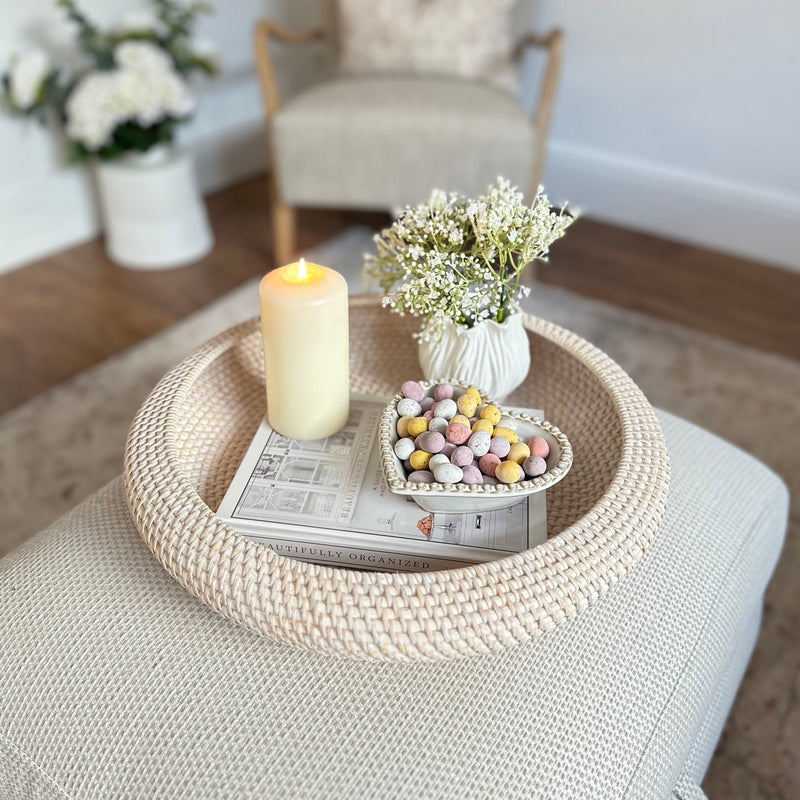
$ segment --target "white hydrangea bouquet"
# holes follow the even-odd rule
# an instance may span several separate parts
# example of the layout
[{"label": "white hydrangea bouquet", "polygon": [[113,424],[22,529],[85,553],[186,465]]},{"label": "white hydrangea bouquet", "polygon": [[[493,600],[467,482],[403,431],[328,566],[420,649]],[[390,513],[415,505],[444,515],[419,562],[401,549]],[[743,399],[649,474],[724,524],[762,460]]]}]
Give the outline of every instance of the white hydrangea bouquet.
[{"label": "white hydrangea bouquet", "polygon": [[194,2],[184,5],[174,0],[153,0],[152,10],[130,14],[110,31],[102,31],[82,13],[73,0],[56,0],[77,28],[77,40],[88,67],[74,74],[56,69],[44,52],[37,50],[12,60],[8,70],[2,77],[2,99],[10,112],[44,121],[55,121],[61,124],[68,140],[70,160],[78,161],[93,157],[109,160],[131,152],[143,153],[158,145],[172,143],[177,126],[189,120],[195,110],[195,98],[187,80],[195,72],[214,74],[217,68],[216,55],[208,43],[190,38],[196,19],[211,9],[203,2]]},{"label": "white hydrangea bouquet", "polygon": [[422,327],[418,334],[420,363],[427,380],[455,375],[502,398],[524,379],[530,364],[527,338],[521,322],[520,299],[530,291],[522,282],[523,269],[532,261],[546,258],[551,244],[563,235],[575,217],[564,208],[554,209],[541,189],[530,206],[525,203],[522,193],[500,177],[483,195],[473,199],[436,190],[427,203],[404,209],[392,226],[374,237],[378,253],[365,255],[364,277],[368,284],[379,286],[385,293],[383,304],[399,315],[411,314],[422,318]]}]

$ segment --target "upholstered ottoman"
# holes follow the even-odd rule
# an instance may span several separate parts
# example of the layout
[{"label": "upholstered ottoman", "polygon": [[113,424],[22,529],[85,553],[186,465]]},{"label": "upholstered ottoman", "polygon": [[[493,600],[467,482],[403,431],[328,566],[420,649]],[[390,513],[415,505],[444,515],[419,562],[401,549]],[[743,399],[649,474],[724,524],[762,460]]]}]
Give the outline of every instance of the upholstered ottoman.
[{"label": "upholstered ottoman", "polygon": [[[272,620],[267,631],[255,611],[264,605],[256,584],[249,593],[252,615],[241,608],[242,587],[231,587],[210,558],[198,566],[190,541],[168,557],[164,538],[139,536],[154,524],[134,497],[134,525],[120,479],[0,562],[0,798],[418,797],[423,798],[686,798],[703,796],[698,788],[757,636],[763,595],[780,550],[787,514],[787,493],[779,478],[751,457],[686,422],[658,412],[671,462],[669,503],[653,542],[622,578],[552,626],[470,655],[458,652],[459,630],[451,631],[429,652],[421,644],[418,658],[392,652],[394,632],[413,638],[412,610],[397,602],[385,650],[370,651],[343,627],[309,643],[302,620]],[[556,607],[572,590],[567,582],[553,596]],[[184,526],[197,525],[200,517],[175,513]],[[229,601],[210,607],[215,585]],[[505,590],[525,594],[514,577]],[[185,583],[185,588],[170,576],[158,559]],[[331,598],[318,594],[316,604],[324,608]],[[637,537],[635,518],[626,534]]]}]

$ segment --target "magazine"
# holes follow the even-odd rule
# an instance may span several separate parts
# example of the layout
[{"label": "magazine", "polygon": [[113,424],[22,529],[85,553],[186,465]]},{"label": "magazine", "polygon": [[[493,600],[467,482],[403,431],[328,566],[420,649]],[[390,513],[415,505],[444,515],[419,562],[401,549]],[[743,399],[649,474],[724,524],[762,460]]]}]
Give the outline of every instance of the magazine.
[{"label": "magazine", "polygon": [[[453,568],[497,559],[529,548],[546,541],[545,492],[532,495],[510,507],[494,511],[462,514],[424,512],[411,497],[393,494],[386,484],[379,456],[378,429],[385,402],[372,398],[353,398],[347,427],[329,438],[312,441],[292,440],[277,433],[263,420],[216,514],[241,534],[265,544],[277,553],[316,563],[386,571],[426,571]],[[533,416],[544,416],[540,410],[524,410]]]}]

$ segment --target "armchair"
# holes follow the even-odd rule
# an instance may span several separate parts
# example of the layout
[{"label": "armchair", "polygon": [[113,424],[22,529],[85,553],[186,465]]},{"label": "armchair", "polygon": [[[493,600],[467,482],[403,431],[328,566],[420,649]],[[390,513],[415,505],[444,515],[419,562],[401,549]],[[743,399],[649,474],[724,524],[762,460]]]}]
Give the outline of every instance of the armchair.
[{"label": "armchair", "polygon": [[321,29],[293,33],[265,20],[257,23],[254,33],[255,52],[266,117],[266,136],[269,166],[269,189],[273,220],[275,264],[288,263],[295,252],[296,208],[305,206],[389,210],[408,203],[421,202],[435,186],[475,195],[502,173],[528,194],[535,194],[543,172],[547,141],[562,58],[563,34],[558,28],[545,35],[529,34],[518,45],[514,57],[519,58],[528,47],[543,48],[548,54],[534,113],[530,118],[512,95],[474,81],[424,76],[386,76],[341,78],[318,84],[284,104],[278,84],[271,46],[274,40],[294,45],[325,39],[327,34]]}]

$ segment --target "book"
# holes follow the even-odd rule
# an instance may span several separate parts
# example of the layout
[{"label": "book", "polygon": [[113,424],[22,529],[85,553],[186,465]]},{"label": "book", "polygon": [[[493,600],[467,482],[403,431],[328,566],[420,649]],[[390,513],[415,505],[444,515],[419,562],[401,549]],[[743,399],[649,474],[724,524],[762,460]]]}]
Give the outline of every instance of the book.
[{"label": "book", "polygon": [[[313,441],[288,440],[263,420],[216,514],[238,532],[267,546],[278,554],[321,564],[385,571],[428,571],[455,568],[501,558],[546,541],[545,492],[530,495],[511,507],[494,511],[463,514],[425,512],[412,498],[391,493],[386,483],[379,457],[378,434],[379,422],[385,403],[375,398],[353,397],[347,427],[329,438]],[[533,416],[543,416],[541,411],[524,409]]]}]

